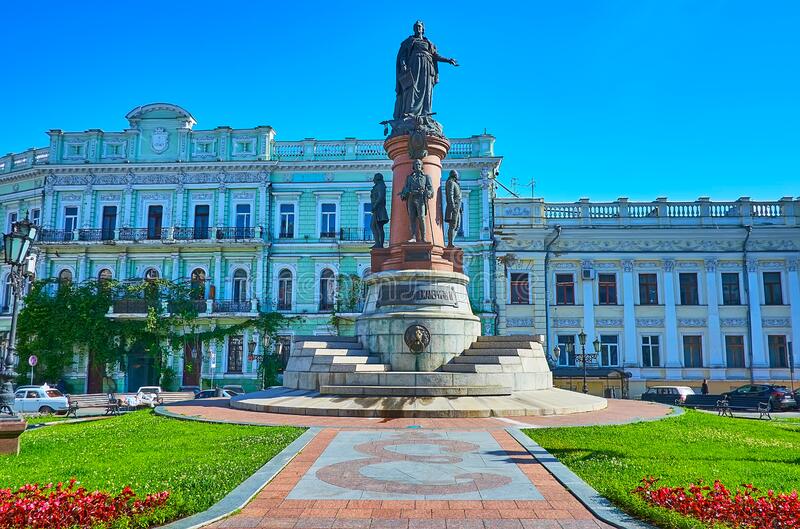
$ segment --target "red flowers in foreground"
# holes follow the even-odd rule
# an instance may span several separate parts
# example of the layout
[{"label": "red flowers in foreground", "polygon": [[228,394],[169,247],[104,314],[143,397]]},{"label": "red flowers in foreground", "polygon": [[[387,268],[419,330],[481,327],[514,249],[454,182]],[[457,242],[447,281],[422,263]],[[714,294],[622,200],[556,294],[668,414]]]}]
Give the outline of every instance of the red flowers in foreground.
[{"label": "red flowers in foreground", "polygon": [[744,490],[737,489],[734,494],[718,480],[711,486],[699,484],[691,484],[687,489],[683,487],[654,487],[658,478],[648,477],[632,492],[642,497],[648,503],[676,511],[684,515],[691,516],[711,525],[715,522],[722,523],[741,529],[800,529],[800,501],[797,490],[787,494],[768,491],[766,496],[757,496],[758,490],[751,485],[743,485]]},{"label": "red flowers in foreground", "polygon": [[82,487],[76,488],[74,478],[65,487],[61,482],[56,485],[51,484],[41,487],[37,484],[27,484],[15,491],[8,489],[0,489],[0,529],[22,528],[29,529],[51,528],[56,529],[79,528],[90,528],[107,524],[124,517],[135,517],[150,513],[157,508],[164,505],[170,496],[168,491],[148,495],[142,500],[137,499],[133,491],[127,486],[116,496],[105,492],[97,491],[90,492]]}]

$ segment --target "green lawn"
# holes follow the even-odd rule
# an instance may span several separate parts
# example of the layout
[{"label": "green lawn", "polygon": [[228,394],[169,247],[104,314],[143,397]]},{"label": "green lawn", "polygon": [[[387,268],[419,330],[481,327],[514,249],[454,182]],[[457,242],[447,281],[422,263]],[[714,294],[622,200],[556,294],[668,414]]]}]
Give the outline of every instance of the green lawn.
[{"label": "green lawn", "polygon": [[664,528],[701,528],[702,524],[659,508],[650,507],[631,493],[642,477],[651,475],[661,478],[660,485],[683,486],[701,479],[709,483],[717,479],[732,488],[744,483],[751,483],[766,493],[768,489],[787,492],[800,489],[800,423],[792,422],[721,418],[714,415],[688,410],[683,415],[658,421],[616,426],[534,429],[525,431],[529,436],[555,456],[602,494],[624,510],[640,518],[649,520]]},{"label": "green lawn", "polygon": [[25,419],[29,426],[30,425],[39,424],[51,422],[56,422],[63,421],[67,419],[65,416],[47,415],[42,415],[38,416],[26,416]]},{"label": "green lawn", "polygon": [[127,484],[139,495],[166,490],[172,491],[165,509],[157,513],[149,523],[158,523],[203,511],[216,502],[304,432],[301,428],[242,426],[183,421],[156,416],[150,411],[140,411],[105,420],[53,426],[25,432],[21,439],[20,456],[0,456],[0,487],[14,487],[33,482],[43,483],[65,481],[74,476],[85,488],[118,492]]}]

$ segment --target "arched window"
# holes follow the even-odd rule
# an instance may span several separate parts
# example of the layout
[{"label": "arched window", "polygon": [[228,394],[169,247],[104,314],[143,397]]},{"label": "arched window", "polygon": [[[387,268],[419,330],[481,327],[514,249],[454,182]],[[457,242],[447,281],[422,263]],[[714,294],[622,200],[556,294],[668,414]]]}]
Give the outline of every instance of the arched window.
[{"label": "arched window", "polygon": [[73,278],[72,271],[68,269],[63,269],[59,272],[58,277],[59,283],[65,285],[71,283]]},{"label": "arched window", "polygon": [[98,273],[98,280],[102,283],[104,283],[110,281],[113,277],[112,273],[109,269],[105,268]]},{"label": "arched window", "polygon": [[206,278],[205,269],[197,268],[192,271],[191,275],[190,286],[192,299],[199,300],[205,299],[205,284]]},{"label": "arched window", "polygon": [[320,289],[319,308],[322,312],[334,309],[335,291],[335,279],[334,272],[327,268],[322,270],[320,277],[320,283],[319,287]]},{"label": "arched window", "polygon": [[233,301],[238,302],[244,302],[248,300],[247,289],[247,274],[245,270],[241,269],[237,269],[234,273],[233,278]]},{"label": "arched window", "polygon": [[293,281],[292,272],[288,269],[283,269],[279,272],[278,279],[278,291],[277,310],[292,310],[292,301]]},{"label": "arched window", "polygon": [[145,280],[148,281],[153,281],[159,279],[159,273],[156,269],[152,268],[150,268],[146,270],[145,275]]},{"label": "arched window", "polygon": [[11,308],[11,302],[13,290],[11,279],[11,274],[7,274],[4,281],[3,286],[3,295],[2,312],[5,313],[10,312]]}]

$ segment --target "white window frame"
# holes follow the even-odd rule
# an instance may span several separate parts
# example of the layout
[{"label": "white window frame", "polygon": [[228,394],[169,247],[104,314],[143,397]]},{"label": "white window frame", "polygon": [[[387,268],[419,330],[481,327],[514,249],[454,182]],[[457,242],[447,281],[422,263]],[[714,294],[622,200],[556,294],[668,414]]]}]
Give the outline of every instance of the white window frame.
[{"label": "white window frame", "polygon": [[[638,335],[638,349],[640,364],[643,369],[658,368],[663,367],[664,363],[664,340],[662,335],[658,333],[644,333],[644,332]],[[645,366],[644,363],[644,350],[643,352],[644,345],[643,340],[646,336],[649,339],[656,336],[658,339],[658,347],[659,361],[657,365]],[[652,362],[652,348],[653,346],[652,341],[647,345],[650,349],[650,359]]]},{"label": "white window frame", "polygon": [[[715,280],[718,285],[718,303],[720,307],[733,307],[742,306],[747,303],[744,297],[745,289],[744,291],[743,277],[744,275],[742,270],[721,270],[715,274]],[[728,305],[724,304],[724,296],[723,279],[722,274],[736,274],[737,276],[739,299],[739,303],[735,305]]]},{"label": "white window frame", "polygon": [[[297,283],[298,279],[297,266],[295,263],[278,262],[273,264],[272,277],[275,310],[279,312],[286,313],[296,312],[298,304],[297,293]],[[288,270],[292,276],[292,281],[291,298],[292,302],[289,309],[278,309],[279,301],[278,297],[279,291],[279,274],[284,269]]]},{"label": "white window frame", "polygon": [[[680,334],[680,361],[683,368],[688,369],[706,369],[708,361],[706,357],[707,352],[705,342],[706,344],[706,337],[704,332],[685,332]],[[701,348],[701,366],[685,366],[685,358],[684,337],[686,336],[700,336],[701,340],[700,342]]]},{"label": "white window frame", "polygon": [[[126,141],[109,141],[104,143],[103,149],[104,147],[103,157],[110,159],[121,159],[125,158],[126,152]],[[111,152],[112,147],[119,152]]]},{"label": "white window frame", "polygon": [[245,205],[249,206],[248,221],[247,225],[243,228],[252,228],[254,223],[254,201],[250,200],[245,200],[243,201],[236,201],[231,209],[232,219],[231,218],[232,227],[237,227],[238,215],[237,207],[241,205]]},{"label": "white window frame", "polygon": [[[746,331],[743,330],[739,331],[723,332],[721,343],[723,350],[723,356],[726,368],[733,369],[744,369],[749,368],[748,357],[748,341]],[[743,367],[733,367],[728,365],[727,342],[727,336],[740,336],[743,340]],[[769,352],[767,348],[767,361],[769,361]]]},{"label": "white window frame", "polygon": [[[594,289],[595,305],[600,306],[604,306],[612,307],[621,305],[620,300],[621,300],[620,283],[620,275],[618,270],[595,270],[595,282],[596,284]],[[601,305],[599,299],[600,275],[615,275],[615,290],[616,304],[603,304]]]},{"label": "white window frame", "polygon": [[[574,333],[559,333],[556,329],[555,334],[555,340],[556,344],[561,350],[556,364],[560,367],[578,367],[579,363],[576,356],[574,365],[568,363],[569,356],[565,346],[563,349],[558,339],[561,336],[573,336],[573,355],[579,354],[579,347],[580,347],[577,335]],[[563,358],[567,361],[562,362]]]},{"label": "white window frame", "polygon": [[171,210],[170,205],[170,201],[161,199],[156,200],[142,200],[141,205],[141,222],[140,226],[144,228],[148,228],[149,214],[149,208],[152,206],[162,206],[162,218],[161,225],[162,233],[166,231],[171,224],[170,212]]},{"label": "white window frame", "polygon": [[[533,299],[532,272],[529,270],[509,269],[506,279],[506,289],[507,293],[506,298],[507,304],[511,306],[524,306],[533,304]],[[528,278],[528,304],[516,303],[512,303],[511,298],[511,278],[512,274],[526,274]]]},{"label": "white window frame", "polygon": [[[554,270],[551,272],[552,278],[552,291],[550,295],[552,296],[552,306],[563,307],[575,307],[583,305],[582,294],[582,288],[579,289],[578,278],[579,273],[577,269],[566,269],[564,270]],[[573,291],[573,296],[574,300],[573,304],[567,304],[559,305],[557,295],[557,275],[572,275]]]},{"label": "white window frame", "polygon": [[[15,210],[11,210],[7,212],[7,233],[11,233],[11,227],[13,223],[18,221],[19,219],[19,211],[20,210],[16,209]],[[14,218],[13,222],[12,220],[12,215]]]},{"label": "white window frame", "polygon": [[244,299],[240,299],[239,302],[249,301],[254,298],[251,294],[252,279],[249,267],[241,263],[232,263],[230,266],[230,293],[229,300],[234,302],[234,293],[236,289],[236,283],[238,278],[235,277],[235,273],[241,269],[245,274],[244,283]]},{"label": "white window frame", "polygon": [[31,208],[30,213],[30,220],[35,224],[40,226],[41,224],[41,211],[42,211],[40,207],[35,207],[37,208]]},{"label": "white window frame", "polygon": [[274,236],[275,240],[281,240],[280,236],[281,232],[281,205],[285,204],[294,206],[294,222],[293,231],[291,239],[294,239],[298,237],[300,232],[299,219],[299,203],[300,193],[290,193],[282,194],[274,193],[275,203],[275,217],[274,224],[275,228]]},{"label": "white window frame", "polygon": [[67,231],[67,225],[66,221],[67,217],[67,208],[75,208],[77,212],[75,216],[75,225],[72,231],[76,231],[79,227],[81,215],[81,208],[79,203],[63,203],[61,210],[62,213],[59,220],[62,231]]},{"label": "white window frame", "polygon": [[[601,351],[598,355],[598,365],[604,367],[620,367],[622,358],[622,350],[620,344],[620,335],[616,333],[607,334],[605,333],[598,333],[598,337],[601,341]],[[602,363],[602,349],[604,345],[613,345],[611,344],[602,344],[602,337],[612,337],[616,339],[616,343],[612,344],[616,347],[616,352],[617,362],[614,364],[611,363],[605,364]],[[609,359],[612,357],[609,351]]]},{"label": "white window frame", "polygon": [[[703,287],[703,275],[700,271],[693,269],[687,269],[683,270],[678,270],[675,280],[678,291],[676,298],[676,306],[685,306],[689,307],[696,306],[704,306],[706,303]],[[698,303],[695,305],[691,304],[685,305],[681,302],[680,295],[681,288],[680,287],[680,274],[694,274],[696,278]]]},{"label": "white window frame", "polygon": [[318,311],[321,298],[320,294],[321,276],[323,269],[329,269],[333,272],[334,288],[334,304],[336,299],[337,289],[337,279],[339,276],[339,267],[333,262],[329,262],[319,262],[315,263],[314,302],[315,311]]},{"label": "white window frame", "polygon": [[[77,160],[86,159],[88,154],[88,141],[67,141],[64,145],[63,159],[70,160],[70,159]],[[80,153],[75,153],[72,151],[76,148],[80,149]]]},{"label": "white window frame", "polygon": [[[762,306],[773,306],[775,307],[786,306],[790,303],[787,303],[788,299],[786,275],[784,270],[774,269],[759,270],[758,276],[760,276],[759,287],[761,300],[760,300]],[[764,273],[778,273],[780,278],[781,304],[777,305],[766,305],[766,295],[764,277]]]},{"label": "white window frame", "polygon": [[[634,306],[656,307],[665,305],[664,276],[663,271],[647,269],[635,270],[633,271],[635,284],[635,291]],[[650,274],[656,276],[656,281],[657,303],[652,305],[650,304],[644,305],[640,303],[641,298],[640,291],[640,281],[639,276],[642,274]]]},{"label": "white window frame", "polygon": [[322,204],[334,204],[336,209],[334,232],[337,236],[340,231],[341,221],[341,192],[316,192],[316,226],[315,237],[320,237],[322,225]]},{"label": "white window frame", "polygon": [[[256,138],[248,137],[233,137],[233,156],[240,157],[254,156],[257,154],[256,149]],[[248,145],[249,151],[242,150],[242,146]]]},{"label": "white window frame", "polygon": [[213,239],[214,235],[213,229],[215,225],[213,221],[214,209],[213,201],[205,200],[199,200],[190,202],[191,214],[191,219],[188,228],[194,230],[196,217],[196,206],[208,206],[208,223],[209,237]]},{"label": "white window frame", "polygon": [[[323,233],[330,234],[334,234],[334,238],[339,231],[340,214],[339,216],[339,206],[338,202],[330,201],[319,201],[317,210],[318,212],[318,217],[317,221],[318,229],[317,233],[318,237],[322,237],[323,231],[323,214],[327,216],[333,215],[333,230],[327,230]],[[323,212],[322,210],[324,206],[334,206],[334,212]]]}]

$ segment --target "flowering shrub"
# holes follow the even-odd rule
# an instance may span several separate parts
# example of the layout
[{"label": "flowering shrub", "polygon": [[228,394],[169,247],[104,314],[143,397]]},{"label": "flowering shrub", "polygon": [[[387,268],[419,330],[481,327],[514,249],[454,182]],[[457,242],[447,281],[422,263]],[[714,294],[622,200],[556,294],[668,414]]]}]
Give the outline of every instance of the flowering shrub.
[{"label": "flowering shrub", "polygon": [[164,505],[170,496],[168,491],[148,495],[143,499],[138,499],[130,488],[126,487],[117,495],[99,491],[88,491],[82,487],[76,487],[74,478],[65,486],[61,483],[42,486],[35,484],[27,484],[15,491],[8,489],[0,489],[0,529],[44,529],[70,529],[74,528],[87,529],[107,525],[122,518],[132,518],[148,514],[157,508]]},{"label": "flowering shrub", "polygon": [[723,523],[738,529],[800,529],[800,501],[797,490],[790,493],[776,493],[770,490],[764,495],[758,495],[758,490],[752,485],[743,485],[743,490],[738,489],[733,493],[718,480],[711,486],[700,484],[691,484],[687,489],[683,487],[655,487],[658,478],[649,477],[642,479],[641,484],[633,492],[650,504],[670,509],[682,514],[696,518],[708,524]]}]

